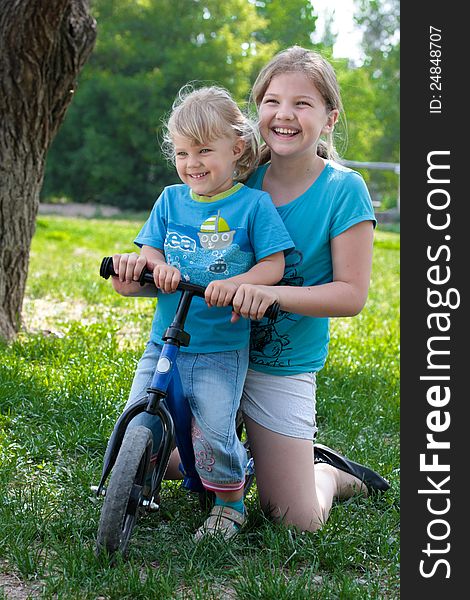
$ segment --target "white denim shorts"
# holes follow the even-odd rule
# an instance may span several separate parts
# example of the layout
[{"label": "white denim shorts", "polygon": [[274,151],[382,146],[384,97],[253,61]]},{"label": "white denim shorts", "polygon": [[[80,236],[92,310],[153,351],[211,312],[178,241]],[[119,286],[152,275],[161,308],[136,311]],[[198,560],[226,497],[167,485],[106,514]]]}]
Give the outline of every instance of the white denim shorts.
[{"label": "white denim shorts", "polygon": [[280,376],[267,374],[249,369],[246,378],[240,406],[242,412],[259,424],[271,431],[295,438],[314,440],[317,432],[316,419],[316,374],[311,372],[294,375]]}]

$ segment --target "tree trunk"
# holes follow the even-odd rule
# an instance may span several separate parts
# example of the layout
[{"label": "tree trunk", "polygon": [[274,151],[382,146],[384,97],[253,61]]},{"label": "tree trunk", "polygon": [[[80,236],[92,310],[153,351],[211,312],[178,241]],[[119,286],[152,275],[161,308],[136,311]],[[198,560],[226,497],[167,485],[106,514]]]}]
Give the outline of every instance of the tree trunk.
[{"label": "tree trunk", "polygon": [[47,151],[62,121],[75,89],[77,77],[93,48],[96,36],[95,20],[89,14],[89,0],[0,0],[0,265],[0,337],[10,340],[14,338],[21,325],[21,312],[28,270],[30,246],[34,231]]}]

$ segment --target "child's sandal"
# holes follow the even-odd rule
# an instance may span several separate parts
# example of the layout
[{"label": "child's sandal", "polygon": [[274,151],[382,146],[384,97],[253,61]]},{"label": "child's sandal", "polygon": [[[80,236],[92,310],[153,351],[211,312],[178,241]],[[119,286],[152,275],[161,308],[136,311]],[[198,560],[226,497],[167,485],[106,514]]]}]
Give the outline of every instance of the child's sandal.
[{"label": "child's sandal", "polygon": [[223,539],[228,540],[238,533],[239,529],[243,526],[246,521],[246,509],[244,514],[229,507],[220,505],[216,505],[212,509],[209,516],[201,527],[195,532],[194,539],[197,541],[207,535],[220,535]]}]

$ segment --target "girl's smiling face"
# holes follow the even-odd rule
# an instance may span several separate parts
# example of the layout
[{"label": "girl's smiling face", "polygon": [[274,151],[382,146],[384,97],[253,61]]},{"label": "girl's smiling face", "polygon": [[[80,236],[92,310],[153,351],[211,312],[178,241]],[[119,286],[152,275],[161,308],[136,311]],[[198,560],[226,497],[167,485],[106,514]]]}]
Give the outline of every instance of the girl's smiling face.
[{"label": "girl's smiling face", "polygon": [[290,156],[303,153],[307,151],[316,154],[316,147],[320,136],[331,132],[339,114],[338,110],[328,110],[320,93],[306,75],[301,72],[291,72],[274,76],[267,88],[259,108],[261,135],[273,154],[281,156]]},{"label": "girl's smiling face", "polygon": [[175,134],[173,140],[175,155],[175,163],[178,175],[183,183],[187,184],[196,194],[203,196],[214,196],[230,189],[233,185],[233,174],[236,164],[244,149],[244,141],[235,135],[219,138],[204,145],[200,145],[185,137]]}]

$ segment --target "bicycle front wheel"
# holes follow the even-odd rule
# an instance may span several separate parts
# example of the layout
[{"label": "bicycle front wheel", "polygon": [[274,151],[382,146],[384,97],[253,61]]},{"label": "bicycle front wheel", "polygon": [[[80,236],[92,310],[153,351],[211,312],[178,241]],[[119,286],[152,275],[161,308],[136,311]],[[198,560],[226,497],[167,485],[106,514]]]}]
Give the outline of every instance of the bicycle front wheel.
[{"label": "bicycle front wheel", "polygon": [[137,426],[128,430],[125,435],[114,466],[110,478],[101,512],[96,543],[97,551],[105,550],[110,554],[120,551],[124,556],[127,554],[129,542],[138,517],[143,494],[143,489],[151,458],[153,441],[152,434],[148,428],[141,426]]}]

